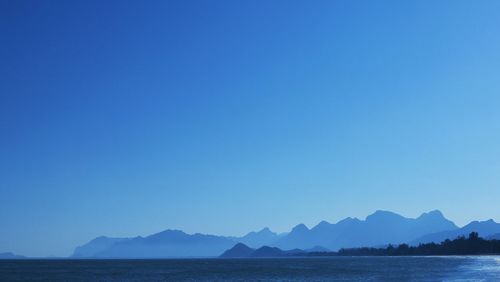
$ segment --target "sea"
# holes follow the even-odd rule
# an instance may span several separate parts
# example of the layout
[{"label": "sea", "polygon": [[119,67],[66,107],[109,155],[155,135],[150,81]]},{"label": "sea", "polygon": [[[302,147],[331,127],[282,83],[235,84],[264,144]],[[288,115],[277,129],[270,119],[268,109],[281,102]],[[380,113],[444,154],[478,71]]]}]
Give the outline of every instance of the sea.
[{"label": "sea", "polygon": [[61,259],[41,260],[0,260],[0,281],[162,281],[500,281],[500,256],[447,256],[443,257],[309,257],[250,259],[175,259],[135,260],[65,260]]}]

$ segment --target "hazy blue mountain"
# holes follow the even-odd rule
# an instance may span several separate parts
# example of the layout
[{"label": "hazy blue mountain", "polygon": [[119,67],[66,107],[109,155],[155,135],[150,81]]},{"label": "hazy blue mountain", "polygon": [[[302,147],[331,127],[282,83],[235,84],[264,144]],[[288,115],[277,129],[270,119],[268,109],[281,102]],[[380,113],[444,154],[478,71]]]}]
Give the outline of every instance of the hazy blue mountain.
[{"label": "hazy blue mountain", "polygon": [[[293,250],[300,251],[304,250],[320,252],[330,250],[334,251],[343,247],[384,246],[388,244],[407,243],[428,234],[440,233],[444,231],[453,232],[458,229],[453,222],[449,221],[438,210],[423,214],[417,218],[406,218],[395,213],[384,211],[378,211],[361,220],[354,218],[347,218],[334,224],[324,221],[310,229],[303,224],[296,225],[290,232],[279,235],[266,228],[256,232],[251,232],[242,237],[229,237],[199,234],[187,234],[178,230],[168,230],[145,237],[127,238],[117,238],[99,237],[82,246],[76,248],[73,257],[126,258],[194,257],[206,257],[217,256],[239,242],[257,251],[262,246],[278,247],[282,250]],[[258,252],[270,252],[276,249],[264,248]],[[469,230],[465,230],[463,234],[468,234]]]},{"label": "hazy blue mountain", "polygon": [[6,252],[4,253],[0,253],[0,259],[22,259],[26,258],[26,257],[18,255],[16,255],[11,252]]},{"label": "hazy blue mountain", "polygon": [[424,235],[410,242],[412,245],[416,245],[420,243],[427,243],[432,242],[439,243],[447,239],[451,239],[452,240],[459,236],[467,236],[471,232],[476,232],[482,237],[486,238],[491,235],[498,233],[500,233],[500,224],[491,219],[486,221],[474,221],[468,224],[461,228],[449,231],[437,232]]},{"label": "hazy blue mountain", "polygon": [[95,257],[108,258],[156,258],[179,257],[207,257],[218,256],[225,250],[234,245],[234,241],[226,237],[210,235],[200,234],[199,233],[190,235],[178,230],[167,230],[145,237],[138,237],[121,242],[117,242],[108,248],[96,254]]},{"label": "hazy blue mountain", "polygon": [[450,230],[456,230],[458,227],[452,222],[448,220],[438,210],[423,214],[416,219],[406,218],[398,214],[386,211],[377,211],[364,220],[360,220],[355,218],[347,218],[334,224],[323,221],[311,229],[302,224],[295,226],[289,234],[279,239],[272,245],[283,249],[299,248],[302,249],[308,249],[317,246],[321,246],[333,250],[345,247],[377,246],[381,245],[405,243],[426,234]]},{"label": "hazy blue mountain", "polygon": [[261,258],[264,257],[279,257],[284,255],[286,253],[280,249],[276,247],[263,246],[263,247],[256,249],[251,255],[251,257]]},{"label": "hazy blue mountain", "polygon": [[244,258],[252,256],[250,255],[256,250],[248,246],[242,243],[238,243],[220,255],[221,258]]},{"label": "hazy blue mountain", "polygon": [[253,248],[258,248],[262,246],[269,245],[273,243],[277,240],[278,240],[279,236],[278,234],[273,232],[268,228],[267,227],[257,232],[251,232],[246,235],[242,237],[230,237],[235,241],[240,242],[244,244]]},{"label": "hazy blue mountain", "polygon": [[310,237],[310,230],[303,224],[299,224],[292,229],[288,234],[278,239],[275,243],[271,244],[273,246],[277,246],[281,248],[286,248],[290,249],[297,248],[307,248],[315,246],[319,244],[309,245]]},{"label": "hazy blue mountain", "polygon": [[280,249],[276,247],[265,246],[255,249],[251,248],[246,245],[242,243],[238,243],[230,249],[227,250],[219,257],[224,258],[254,258],[275,257],[279,257],[284,256],[305,254],[306,251],[299,249],[286,250],[286,251]]},{"label": "hazy blue mountain", "polygon": [[109,248],[113,245],[117,243],[126,241],[131,239],[129,238],[115,238],[100,236],[83,245],[76,248],[75,249],[72,257],[78,258],[79,257],[92,257],[99,253],[104,251]]},{"label": "hazy blue mountain", "polygon": [[[266,227],[257,232],[250,232],[242,237],[231,237],[217,236],[198,234],[190,235],[178,230],[168,230],[144,238],[140,237],[132,238],[114,238],[102,236],[98,237],[75,249],[72,257],[76,258],[93,257],[137,257],[152,254],[156,257],[185,256],[215,256],[220,255],[218,251],[237,242],[240,242],[255,248],[267,245],[277,240],[281,236]],[[150,250],[152,243],[161,246],[161,249]],[[140,253],[148,249],[147,253]]]}]

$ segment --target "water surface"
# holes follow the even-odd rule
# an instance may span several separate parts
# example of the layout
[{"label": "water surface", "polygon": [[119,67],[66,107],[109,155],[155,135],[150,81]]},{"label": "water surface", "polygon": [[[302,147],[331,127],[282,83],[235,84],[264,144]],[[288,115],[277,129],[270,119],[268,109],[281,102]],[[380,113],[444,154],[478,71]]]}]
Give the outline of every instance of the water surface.
[{"label": "water surface", "polygon": [[305,258],[247,259],[176,259],[154,260],[8,260],[0,261],[0,281],[163,281],[500,281],[500,258],[493,256],[483,256],[481,257],[339,257]]}]

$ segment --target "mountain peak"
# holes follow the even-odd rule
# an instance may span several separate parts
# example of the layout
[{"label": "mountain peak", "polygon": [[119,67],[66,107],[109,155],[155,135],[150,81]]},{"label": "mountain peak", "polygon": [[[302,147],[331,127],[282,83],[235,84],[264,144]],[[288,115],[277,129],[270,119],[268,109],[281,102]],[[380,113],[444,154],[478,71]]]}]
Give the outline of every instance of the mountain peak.
[{"label": "mountain peak", "polygon": [[431,211],[426,213],[422,213],[419,217],[420,218],[434,218],[445,219],[445,218],[441,211],[437,210],[433,210]]},{"label": "mountain peak", "polygon": [[329,226],[332,224],[327,221],[323,220],[322,221],[318,223],[315,227],[328,226]]},{"label": "mountain peak", "polygon": [[[155,241],[159,241],[167,239],[167,238],[171,240],[181,240],[189,236],[188,234],[180,230],[170,229],[168,229],[163,231],[147,236],[141,239],[146,239]],[[198,234],[194,234],[195,237]],[[135,240],[140,239],[139,237]]]},{"label": "mountain peak", "polygon": [[372,214],[366,217],[366,221],[380,220],[389,219],[401,219],[405,218],[396,213],[389,211],[381,210],[377,210]]},{"label": "mountain peak", "polygon": [[298,232],[304,232],[309,231],[309,230],[305,224],[299,224],[297,225],[293,228],[291,232],[293,233]]},{"label": "mountain peak", "polygon": [[242,243],[238,243],[234,245],[233,248],[234,249],[252,249],[250,248],[246,245]]},{"label": "mountain peak", "polygon": [[271,244],[277,239],[278,235],[278,234],[271,231],[268,227],[265,227],[259,231],[253,231],[248,233],[242,237],[236,237],[232,238],[237,242],[240,242],[245,244],[250,247],[255,248],[262,247],[260,246]]},{"label": "mountain peak", "polygon": [[329,228],[332,224],[324,220],[322,221],[312,228],[311,230],[316,230]]},{"label": "mountain peak", "polygon": [[259,236],[274,236],[278,235],[274,232],[269,229],[271,228],[265,227],[259,231],[252,231],[246,234],[244,237]]},{"label": "mountain peak", "polygon": [[276,247],[264,246],[263,246],[260,248],[255,250],[251,255],[253,257],[277,257],[282,256],[284,252],[280,249]]},{"label": "mountain peak", "polygon": [[257,232],[258,233],[270,233],[274,234],[275,233],[271,231],[270,228],[266,227],[264,227],[264,228]]},{"label": "mountain peak", "polygon": [[486,224],[489,225],[493,225],[498,224],[492,219],[488,219],[490,220],[479,221],[477,220],[473,221],[466,225],[467,226],[471,226],[482,225]]},{"label": "mountain peak", "polygon": [[357,218],[348,217],[346,218],[345,218],[337,222],[337,224],[343,224],[351,222],[357,222],[361,221]]},{"label": "mountain peak", "polygon": [[467,226],[474,226],[486,225],[490,226],[499,224],[497,223],[492,219],[488,219],[490,220],[478,221],[473,221],[466,225]]},{"label": "mountain peak", "polygon": [[231,248],[232,249],[227,250],[219,257],[223,258],[227,258],[242,257],[248,257],[251,253],[255,252],[253,251],[255,250],[242,243],[238,243]]}]

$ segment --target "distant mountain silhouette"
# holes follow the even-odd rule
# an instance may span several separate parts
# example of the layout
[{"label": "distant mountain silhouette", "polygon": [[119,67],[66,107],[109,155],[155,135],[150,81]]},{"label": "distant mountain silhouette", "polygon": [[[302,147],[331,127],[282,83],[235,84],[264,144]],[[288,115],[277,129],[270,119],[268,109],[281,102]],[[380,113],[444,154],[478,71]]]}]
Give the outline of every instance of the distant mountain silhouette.
[{"label": "distant mountain silhouette", "polygon": [[456,238],[460,236],[466,236],[472,232],[477,232],[481,237],[488,238],[488,236],[498,233],[500,233],[500,224],[491,219],[486,221],[474,221],[468,224],[461,228],[453,230],[438,232],[427,234],[410,241],[410,245],[417,245],[420,243],[431,243],[429,242],[439,243],[447,239],[451,239]]},{"label": "distant mountain silhouette", "polygon": [[230,249],[227,250],[219,256],[222,258],[256,258],[275,257],[290,256],[295,255],[306,254],[307,252],[303,250],[297,249],[290,250],[286,251],[280,249],[276,247],[265,246],[255,249],[249,247],[242,243],[238,243]]},{"label": "distant mountain silhouette", "polygon": [[280,249],[275,247],[263,246],[263,247],[256,249],[251,255],[251,257],[257,257],[255,258],[262,257],[279,257],[284,255],[284,252]]},{"label": "distant mountain silhouette", "polygon": [[496,255],[500,254],[500,240],[492,239],[484,239],[479,236],[477,232],[472,232],[467,236],[461,236],[452,240],[448,239],[438,244],[433,242],[411,246],[404,243],[396,246],[390,245],[383,248],[364,247],[354,248],[342,248],[338,251],[331,252],[319,251],[307,251],[296,249],[288,251],[284,251],[276,247],[264,246],[258,249],[253,249],[241,243],[236,244],[234,247],[224,252],[220,257],[223,258],[258,258],[273,257],[296,256],[322,257],[329,256],[432,256],[441,255],[445,256],[456,255]]},{"label": "distant mountain silhouette", "polygon": [[[370,247],[376,247],[414,242],[416,238],[433,238],[425,236],[435,236],[437,241],[448,238],[455,238],[459,235],[466,235],[473,231],[478,231],[483,236],[500,232],[500,228],[489,228],[487,232],[480,228],[476,228],[474,221],[470,228],[466,226],[463,231],[436,210],[423,214],[417,218],[407,218],[392,212],[384,211],[377,211],[362,220],[355,218],[346,218],[334,224],[323,221],[310,229],[303,224],[296,225],[289,233],[277,234],[266,228],[256,232],[251,232],[241,237],[230,237],[201,234],[187,234],[179,230],[168,230],[144,237],[126,238],[119,238],[99,237],[75,249],[73,257],[120,258],[156,258],[179,257],[215,257],[238,243],[242,243],[255,251],[264,246],[272,247],[263,249],[258,252],[270,253],[278,251],[274,247],[284,250],[295,250],[299,252],[322,252],[335,251],[341,248]],[[493,222],[493,226],[499,225]]]},{"label": "distant mountain silhouette", "polygon": [[4,253],[0,253],[0,259],[22,259],[26,258],[26,257],[18,255],[16,255],[11,252],[6,252]]},{"label": "distant mountain silhouette", "polygon": [[311,229],[302,224],[296,225],[288,235],[284,236],[271,245],[284,249],[298,248],[303,249],[307,249],[316,246],[321,246],[333,250],[350,247],[375,246],[404,243],[429,233],[433,233],[450,230],[456,230],[458,227],[452,222],[445,218],[438,210],[423,214],[416,219],[406,218],[393,212],[383,211],[377,211],[367,217],[364,221],[354,218],[347,218],[334,224],[323,221]]},{"label": "distant mountain silhouette", "polygon": [[258,248],[262,246],[271,244],[275,242],[279,237],[280,236],[276,233],[273,232],[268,228],[267,227],[257,232],[251,232],[246,235],[242,237],[229,237],[233,240],[237,242],[240,242],[244,244],[253,248]]},{"label": "distant mountain silhouette", "polygon": [[74,251],[72,257],[78,258],[89,257],[95,256],[97,254],[103,252],[112,246],[117,243],[126,241],[132,239],[128,238],[113,238],[101,236],[94,239],[82,246],[77,247]]},{"label": "distant mountain silhouette", "polygon": [[255,250],[256,249],[251,248],[248,246],[242,243],[237,243],[237,244],[232,247],[232,248],[227,250],[219,256],[222,258],[243,258],[250,257]]},{"label": "distant mountain silhouette", "polygon": [[147,237],[125,238],[113,238],[102,236],[98,237],[83,245],[76,248],[72,256],[74,258],[88,258],[92,257],[101,258],[112,258],[125,257],[129,258],[144,257],[205,257],[218,256],[220,252],[237,243],[241,242],[253,247],[257,248],[275,241],[281,236],[273,232],[268,228],[264,228],[257,232],[251,232],[242,237],[229,237],[199,234],[194,234],[190,235],[178,230],[167,230]]},{"label": "distant mountain silhouette", "polygon": [[178,230],[167,230],[145,237],[138,237],[120,242],[114,244],[108,248],[94,255],[94,257],[109,258],[157,258],[180,257],[210,257],[218,255],[228,248],[234,245],[234,241],[225,237],[219,236],[200,234],[199,233],[191,235]]}]

